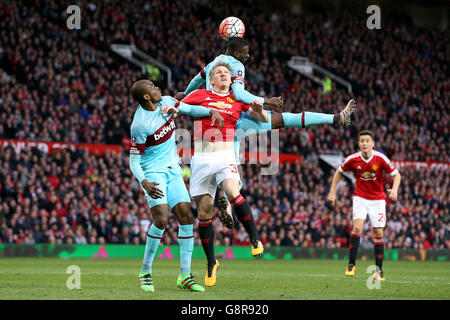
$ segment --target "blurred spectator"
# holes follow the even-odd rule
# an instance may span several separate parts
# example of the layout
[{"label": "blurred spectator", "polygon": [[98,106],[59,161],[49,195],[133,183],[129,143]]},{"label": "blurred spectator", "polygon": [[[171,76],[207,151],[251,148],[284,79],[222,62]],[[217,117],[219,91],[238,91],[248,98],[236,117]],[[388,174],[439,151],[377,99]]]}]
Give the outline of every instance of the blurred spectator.
[{"label": "blurred spectator", "polygon": [[[286,10],[226,1],[200,3],[185,1],[152,1],[151,5],[142,0],[127,2],[79,1],[84,9],[82,33],[67,32],[64,16],[55,13],[65,11],[65,4],[47,0],[33,3],[18,1],[2,5],[0,46],[5,48],[1,67],[16,76],[7,81],[2,78],[0,95],[3,106],[0,118],[2,137],[10,138],[117,144],[129,138],[129,127],[135,106],[128,93],[130,83],[144,75],[103,50],[111,43],[128,43],[138,47],[172,68],[175,87],[173,91],[163,90],[166,95],[184,89],[201,67],[224,50],[225,42],[218,40],[217,24],[224,15],[238,12],[243,21],[253,21],[247,25],[246,37],[250,42],[250,60],[247,64],[247,89],[257,94],[284,95],[287,111],[298,112],[305,110],[334,113],[348,101],[347,93],[336,88],[324,96],[321,87],[302,77],[284,64],[291,56],[302,55],[343,77],[352,83],[359,110],[355,115],[354,128],[336,129],[324,126],[310,128],[306,131],[295,128],[280,131],[280,152],[300,154],[310,161],[317,161],[317,154],[350,154],[357,149],[350,134],[362,129],[369,129],[375,132],[377,146],[392,159],[448,162],[449,156],[446,147],[449,143],[449,114],[445,109],[449,97],[447,70],[449,34],[386,19],[384,28],[378,32],[366,32],[360,28],[358,19],[345,12],[331,16],[320,14],[309,16],[295,15]],[[192,120],[180,116],[177,120],[178,127],[191,128]],[[280,19],[272,20],[273,13]],[[134,8],[145,8],[137,12]],[[272,21],[268,28],[266,21]]]},{"label": "blurred spectator", "polygon": [[[0,170],[0,195],[2,202],[0,209],[0,238],[3,243],[67,243],[86,244],[119,243],[144,244],[151,219],[145,197],[128,168],[128,156],[107,152],[101,157],[90,155],[87,151],[66,149],[48,154],[36,149],[25,148],[17,154],[12,147],[6,147],[0,155],[0,168],[9,168],[13,170]],[[325,180],[325,186],[307,188],[315,178],[313,174],[307,174],[316,170],[312,164],[298,165],[286,165],[282,163],[280,168],[281,172],[294,171],[289,185],[284,184],[285,174],[270,177],[258,175],[256,166],[247,166],[243,194],[252,193],[252,211],[259,214],[257,226],[265,246],[346,247],[351,227],[351,185],[344,185],[338,189],[338,199],[336,208],[332,208],[325,202],[322,188],[327,189],[331,181],[332,173]],[[400,169],[403,178],[398,201],[387,203],[388,221],[385,232],[385,240],[387,248],[450,248],[449,201],[447,195],[449,191],[450,173],[448,169],[436,167],[431,169],[404,167]],[[216,244],[249,245],[248,236],[241,225],[236,222],[233,230],[227,229],[215,218]],[[44,162],[51,168],[62,159],[67,159],[55,176],[61,181],[57,186],[51,183],[46,172],[33,164]],[[164,244],[177,244],[176,221],[172,215],[167,226],[168,231],[163,238]],[[300,187],[304,196],[291,200],[292,206],[284,208],[277,195],[283,193],[295,195]],[[361,246],[369,248],[373,245],[370,226],[367,222]],[[85,160],[93,170],[78,170]],[[61,197],[55,197],[62,189],[66,190]],[[100,175],[99,179],[91,179],[96,174]],[[433,187],[434,193],[426,192]],[[265,190],[264,194],[255,190]],[[13,186],[8,191],[7,185]]]}]

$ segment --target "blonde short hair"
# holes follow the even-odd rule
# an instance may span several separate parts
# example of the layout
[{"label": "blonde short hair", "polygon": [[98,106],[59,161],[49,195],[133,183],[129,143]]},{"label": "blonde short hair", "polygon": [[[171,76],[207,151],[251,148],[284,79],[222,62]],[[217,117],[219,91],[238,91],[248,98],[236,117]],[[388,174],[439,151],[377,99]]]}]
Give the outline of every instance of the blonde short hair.
[{"label": "blonde short hair", "polygon": [[225,67],[229,70],[230,74],[232,73],[230,65],[225,62],[221,61],[219,61],[214,65],[210,71],[209,76],[210,81],[214,75],[215,72],[214,72],[216,68],[221,67]]}]

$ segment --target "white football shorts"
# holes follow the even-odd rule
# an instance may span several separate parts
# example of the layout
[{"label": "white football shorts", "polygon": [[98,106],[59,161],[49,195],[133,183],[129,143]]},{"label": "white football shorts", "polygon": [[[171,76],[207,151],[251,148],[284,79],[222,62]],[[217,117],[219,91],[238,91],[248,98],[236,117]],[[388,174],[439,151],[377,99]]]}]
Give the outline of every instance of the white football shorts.
[{"label": "white football shorts", "polygon": [[190,166],[192,173],[190,179],[190,193],[192,197],[207,194],[214,198],[216,193],[217,187],[226,179],[235,179],[240,180],[240,177],[236,163],[236,159],[234,150],[224,150],[224,151],[204,153],[195,153],[192,158]]},{"label": "white football shorts", "polygon": [[353,199],[353,220],[357,219],[361,219],[365,221],[368,214],[372,227],[377,228],[384,228],[386,223],[386,200],[368,200],[360,197],[354,196]]}]

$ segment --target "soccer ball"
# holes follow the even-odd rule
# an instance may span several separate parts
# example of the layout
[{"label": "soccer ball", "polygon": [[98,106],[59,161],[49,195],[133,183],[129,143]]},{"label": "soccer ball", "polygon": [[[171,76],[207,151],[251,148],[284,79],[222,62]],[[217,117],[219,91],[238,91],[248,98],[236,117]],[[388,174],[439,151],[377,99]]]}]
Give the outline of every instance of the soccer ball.
[{"label": "soccer ball", "polygon": [[227,41],[231,38],[234,37],[238,37],[242,38],[244,36],[245,32],[245,26],[244,24],[239,18],[235,17],[226,17],[221,23],[219,29],[219,33],[222,38]]}]

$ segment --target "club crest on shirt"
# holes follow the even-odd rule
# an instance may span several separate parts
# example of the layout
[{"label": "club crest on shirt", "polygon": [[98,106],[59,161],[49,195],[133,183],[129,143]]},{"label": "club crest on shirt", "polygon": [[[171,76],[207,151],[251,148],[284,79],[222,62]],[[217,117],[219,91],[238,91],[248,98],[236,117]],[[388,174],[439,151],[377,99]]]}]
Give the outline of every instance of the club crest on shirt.
[{"label": "club crest on shirt", "polygon": [[228,96],[226,100],[231,103],[234,103],[235,101],[233,98],[229,97]]},{"label": "club crest on shirt", "polygon": [[372,170],[375,171],[380,167],[376,164],[373,164],[372,166]]}]

